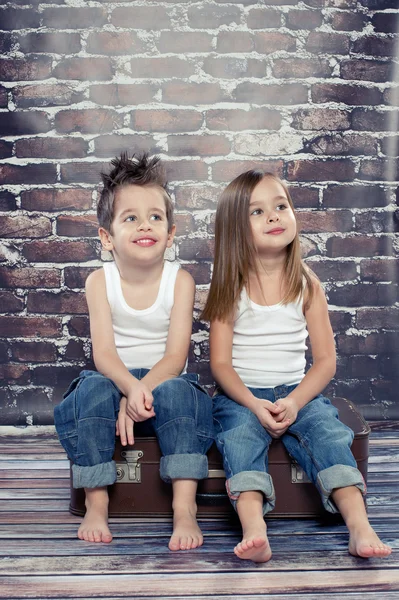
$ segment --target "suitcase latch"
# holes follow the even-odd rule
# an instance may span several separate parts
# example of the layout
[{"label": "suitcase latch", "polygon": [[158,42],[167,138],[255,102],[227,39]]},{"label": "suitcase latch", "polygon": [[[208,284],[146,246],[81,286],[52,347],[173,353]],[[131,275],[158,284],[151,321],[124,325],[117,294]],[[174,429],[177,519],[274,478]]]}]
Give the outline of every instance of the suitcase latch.
[{"label": "suitcase latch", "polygon": [[141,483],[141,465],[139,462],[140,458],[142,458],[144,453],[140,450],[127,450],[121,452],[121,456],[125,459],[126,463],[116,463],[117,475],[117,481],[120,483]]},{"label": "suitcase latch", "polygon": [[291,462],[291,482],[294,483],[311,483],[311,482],[304,471],[303,470],[297,463],[293,462],[292,464]]}]

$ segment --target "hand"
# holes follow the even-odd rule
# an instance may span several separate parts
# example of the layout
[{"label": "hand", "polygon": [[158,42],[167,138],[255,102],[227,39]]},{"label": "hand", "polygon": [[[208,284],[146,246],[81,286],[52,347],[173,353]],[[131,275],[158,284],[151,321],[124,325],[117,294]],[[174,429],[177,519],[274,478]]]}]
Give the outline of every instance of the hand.
[{"label": "hand", "polygon": [[130,445],[134,445],[134,421],[128,416],[126,412],[127,404],[127,398],[123,396],[120,402],[120,407],[116,424],[116,435],[121,437],[120,438],[122,446]]},{"label": "hand", "polygon": [[285,420],[289,420],[290,424],[294,423],[296,421],[298,413],[298,407],[295,399],[291,395],[280,399],[275,402],[275,406],[282,410],[280,411],[275,420],[278,422]]},{"label": "hand", "polygon": [[285,419],[277,420],[283,409],[284,408],[276,406],[276,404],[266,400],[256,399],[257,401],[254,411],[261,424],[268,432],[272,438],[279,438],[288,428],[290,424],[289,420]]},{"label": "hand", "polygon": [[127,399],[126,411],[131,420],[135,422],[141,422],[155,416],[155,412],[153,408],[153,396],[151,391],[143,382],[139,381],[131,388],[128,394]]}]

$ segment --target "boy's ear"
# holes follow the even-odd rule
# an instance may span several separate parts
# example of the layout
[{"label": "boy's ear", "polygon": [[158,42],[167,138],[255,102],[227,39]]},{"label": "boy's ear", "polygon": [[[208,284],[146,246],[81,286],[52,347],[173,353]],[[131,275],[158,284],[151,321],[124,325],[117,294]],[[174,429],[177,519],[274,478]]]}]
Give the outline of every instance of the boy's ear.
[{"label": "boy's ear", "polygon": [[102,227],[100,227],[98,231],[101,243],[104,250],[110,251],[111,252],[113,248],[113,244],[111,235],[107,230]]},{"label": "boy's ear", "polygon": [[172,246],[174,238],[176,231],[176,226],[177,225],[173,224],[171,229],[168,233],[167,247],[169,248]]}]

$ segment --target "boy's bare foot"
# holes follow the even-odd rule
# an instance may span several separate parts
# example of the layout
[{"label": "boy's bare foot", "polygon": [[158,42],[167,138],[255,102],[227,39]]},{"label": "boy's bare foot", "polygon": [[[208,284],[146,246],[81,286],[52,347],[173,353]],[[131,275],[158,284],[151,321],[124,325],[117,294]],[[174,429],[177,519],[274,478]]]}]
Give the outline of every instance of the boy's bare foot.
[{"label": "boy's bare foot", "polygon": [[382,542],[369,524],[368,525],[355,529],[355,528],[350,531],[349,551],[352,555],[365,558],[383,558],[389,556],[392,551],[390,547]]},{"label": "boy's bare foot", "polygon": [[109,543],[112,541],[112,535],[108,526],[108,493],[106,488],[96,488],[94,489],[85,489],[86,495],[86,514],[78,530],[78,538],[85,541]]},{"label": "boy's bare foot", "polygon": [[178,510],[174,509],[173,528],[173,532],[168,545],[169,549],[173,551],[195,549],[203,544],[203,536],[196,519],[196,510],[191,510],[188,508]]},{"label": "boy's bare foot", "polygon": [[266,562],[270,560],[272,553],[266,533],[266,531],[263,533],[259,532],[252,534],[249,532],[243,534],[243,539],[234,549],[234,554],[241,559],[251,560],[255,562]]}]

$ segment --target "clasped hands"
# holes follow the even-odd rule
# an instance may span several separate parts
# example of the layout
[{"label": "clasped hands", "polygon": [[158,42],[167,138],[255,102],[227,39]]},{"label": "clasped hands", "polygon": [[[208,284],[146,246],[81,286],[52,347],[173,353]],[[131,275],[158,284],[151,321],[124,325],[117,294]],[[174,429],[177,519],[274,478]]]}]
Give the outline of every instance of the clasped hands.
[{"label": "clasped hands", "polygon": [[122,396],[120,403],[118,418],[116,424],[116,435],[119,435],[123,447],[127,444],[134,445],[134,423],[144,421],[156,415],[153,406],[153,396],[151,391],[145,383],[139,381],[131,389],[127,396]]},{"label": "clasped hands", "polygon": [[298,412],[298,407],[295,399],[290,396],[278,400],[274,403],[269,401],[256,398],[257,402],[253,411],[255,413],[261,424],[268,432],[272,438],[280,438],[286,431],[296,420]]}]

